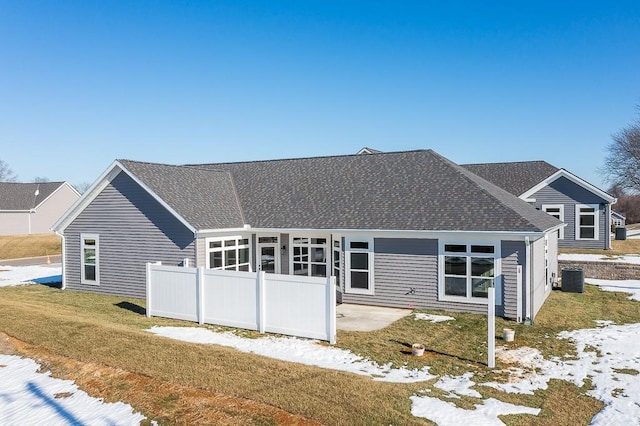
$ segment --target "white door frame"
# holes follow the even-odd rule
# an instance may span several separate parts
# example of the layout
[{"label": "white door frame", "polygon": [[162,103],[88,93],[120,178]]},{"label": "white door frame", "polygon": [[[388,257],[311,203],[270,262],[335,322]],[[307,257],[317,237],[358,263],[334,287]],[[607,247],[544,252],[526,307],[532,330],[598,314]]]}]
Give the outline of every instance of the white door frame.
[{"label": "white door frame", "polygon": [[[279,234],[256,234],[256,270],[261,272],[262,262],[262,255],[261,251],[263,247],[272,247],[274,250],[274,274],[281,274],[281,265],[280,242],[280,238]],[[265,242],[261,243],[259,239],[265,237],[276,238],[276,242]]]}]

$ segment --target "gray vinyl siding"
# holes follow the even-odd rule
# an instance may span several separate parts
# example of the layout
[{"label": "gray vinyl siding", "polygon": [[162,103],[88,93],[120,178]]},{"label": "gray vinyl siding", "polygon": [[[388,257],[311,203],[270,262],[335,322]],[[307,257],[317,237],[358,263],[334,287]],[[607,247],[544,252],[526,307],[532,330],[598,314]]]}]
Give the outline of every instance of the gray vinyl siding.
[{"label": "gray vinyl siding", "polygon": [[[509,318],[518,320],[517,313],[517,279],[517,266],[521,265],[523,271],[526,271],[526,249],[524,241],[502,241],[501,246],[501,253],[502,259],[501,263],[503,291],[503,305],[499,309],[503,311],[502,315]],[[525,298],[522,296],[522,302],[521,311],[524,315],[525,309]],[[524,276],[522,276],[522,281],[521,294],[524,295]],[[497,314],[500,314],[497,308]]]},{"label": "gray vinyl siding", "polygon": [[[610,246],[610,207],[607,201],[590,191],[564,177],[560,177],[549,185],[529,197],[536,200],[534,204],[536,208],[541,209],[542,205],[555,204],[560,204],[564,205],[564,222],[568,224],[564,229],[564,239],[559,240],[559,246],[566,248],[581,248],[608,249]],[[598,240],[575,240],[576,234],[575,230],[576,220],[576,211],[575,206],[578,204],[593,204],[598,205],[599,229]],[[600,206],[600,203],[606,203],[606,206]]]},{"label": "gray vinyl siding", "polygon": [[[484,304],[463,303],[438,300],[438,239],[396,239],[376,238],[374,242],[374,295],[366,295],[343,293],[343,303],[349,303],[408,308],[412,307],[425,309],[486,314],[487,308]],[[502,246],[502,276],[503,284],[502,305],[496,307],[497,315],[516,319],[517,282],[516,269],[517,264],[525,265],[525,249],[524,242],[503,241]],[[340,286],[344,293],[345,288],[343,282]]]},{"label": "gray vinyl siding", "polygon": [[[146,263],[160,261],[164,264],[179,265],[186,258],[194,262],[196,253],[193,233],[150,195],[124,173],[120,173],[78,216],[64,231],[66,248],[65,259],[66,284],[68,289],[141,298],[146,296]],[[99,285],[81,284],[81,233],[99,234]]]},{"label": "gray vinyl siding", "polygon": [[374,295],[343,294],[343,302],[405,308],[412,307],[426,309],[471,312],[481,313],[486,311],[486,305],[465,304],[461,303],[438,301],[438,239],[395,239],[375,238],[374,243]]},{"label": "gray vinyl siding", "polygon": [[557,262],[553,260],[558,257],[554,252],[556,246],[555,241],[555,235],[548,235],[548,256],[549,262],[548,267],[548,271],[545,270],[545,239],[541,238],[531,244],[531,261],[533,266],[531,287],[532,289],[532,317],[534,318],[551,292],[552,288],[550,281],[551,275],[557,268]]},{"label": "gray vinyl siding", "polygon": [[407,308],[411,305],[415,307],[428,308],[428,300],[432,299],[435,293],[437,298],[437,261],[438,241],[431,239],[393,239],[375,238],[374,243],[374,295],[367,295],[353,294],[345,292],[344,281],[342,285],[344,303],[352,303]]},{"label": "gray vinyl siding", "polygon": [[289,254],[291,250],[289,246],[289,234],[280,234],[280,246],[287,246],[281,256],[281,274],[289,274]]}]

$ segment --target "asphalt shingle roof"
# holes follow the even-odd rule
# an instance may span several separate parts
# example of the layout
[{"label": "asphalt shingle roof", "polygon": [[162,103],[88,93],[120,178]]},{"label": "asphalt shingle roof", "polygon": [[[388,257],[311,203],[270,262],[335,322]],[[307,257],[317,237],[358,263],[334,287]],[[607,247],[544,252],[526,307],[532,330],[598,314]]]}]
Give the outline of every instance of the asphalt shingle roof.
[{"label": "asphalt shingle roof", "polygon": [[199,169],[226,170],[231,173],[247,224],[260,228],[349,229],[438,230],[539,232],[560,224],[556,219],[536,209],[509,193],[430,150],[263,161],[190,166]]},{"label": "asphalt shingle roof", "polygon": [[[64,182],[23,183],[6,182],[0,182],[0,210],[9,211],[26,211],[35,208],[61,186]],[[39,191],[36,197],[36,191]]]},{"label": "asphalt shingle roof", "polygon": [[241,208],[238,202],[231,174],[224,170],[213,170],[200,168],[140,162],[127,160],[118,160],[122,165],[139,179],[189,223],[198,230],[242,227],[245,223]]},{"label": "asphalt shingle roof", "polygon": [[474,164],[466,164],[461,166],[473,173],[489,181],[514,195],[519,196],[558,171],[558,168],[544,161],[527,161],[525,162],[510,162],[496,163]]}]

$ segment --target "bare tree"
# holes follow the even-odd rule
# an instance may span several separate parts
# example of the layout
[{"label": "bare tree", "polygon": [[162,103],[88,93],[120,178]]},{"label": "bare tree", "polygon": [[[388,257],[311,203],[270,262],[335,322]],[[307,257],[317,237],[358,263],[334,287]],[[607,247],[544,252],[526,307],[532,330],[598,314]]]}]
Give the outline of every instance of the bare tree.
[{"label": "bare tree", "polygon": [[622,189],[626,189],[636,193],[640,193],[640,119],[612,136],[612,141],[607,148],[608,153],[604,165],[600,169],[600,171],[609,183]]},{"label": "bare tree", "polygon": [[50,178],[38,176],[34,178],[34,183],[41,183],[50,182]]},{"label": "bare tree", "polygon": [[9,166],[7,163],[0,159],[0,182],[14,182],[17,180],[17,176]]},{"label": "bare tree", "polygon": [[81,195],[89,189],[91,185],[90,183],[85,181],[79,184],[74,185],[75,188]]}]

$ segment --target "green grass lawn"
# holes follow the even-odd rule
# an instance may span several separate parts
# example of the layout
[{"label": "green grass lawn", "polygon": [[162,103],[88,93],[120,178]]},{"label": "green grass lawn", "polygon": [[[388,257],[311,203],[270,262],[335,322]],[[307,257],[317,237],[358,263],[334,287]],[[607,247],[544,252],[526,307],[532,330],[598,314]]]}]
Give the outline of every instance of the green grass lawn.
[{"label": "green grass lawn", "polygon": [[[144,316],[144,301],[140,300],[60,290],[42,286],[0,287],[0,331],[26,343],[23,354],[36,351],[64,357],[78,362],[104,366],[155,380],[166,385],[224,394],[256,401],[325,424],[425,424],[424,420],[412,417],[410,396],[428,388],[431,396],[446,397],[430,382],[411,384],[396,384],[377,382],[362,376],[274,360],[224,347],[193,344],[161,338],[143,331],[153,325],[197,326],[191,323]],[[396,366],[421,367],[429,364],[434,375],[459,375],[472,370],[476,382],[503,380],[503,376],[486,368],[486,316],[448,313],[455,321],[434,324],[408,316],[379,331],[369,332],[338,332],[338,346],[383,364],[391,362]],[[604,292],[587,284],[585,294],[553,292],[531,327],[497,319],[496,330],[508,327],[516,329],[516,341],[507,345],[537,347],[546,356],[576,353],[570,341],[552,338],[560,331],[594,327],[594,320],[612,320],[619,324],[640,322],[640,303],[628,300],[626,294]],[[586,396],[587,386],[580,388],[565,382],[552,381],[548,389],[538,391],[533,395],[508,394],[483,386],[475,387],[483,396],[543,409],[539,416],[503,416],[506,424],[588,424],[591,418],[601,407],[601,403]],[[149,392],[121,396],[121,384],[101,387],[98,395],[110,399],[122,399],[151,418],[160,419],[162,423],[173,423],[190,414],[175,404],[183,397],[180,392],[166,396],[162,403],[149,403]],[[410,356],[410,344],[422,342],[428,349],[423,357]],[[243,418],[241,423],[273,424],[279,422],[262,416]],[[470,409],[478,400],[465,397],[451,402]],[[74,372],[59,366],[56,374],[70,376]],[[252,332],[242,332],[248,336],[259,336]]]}]

